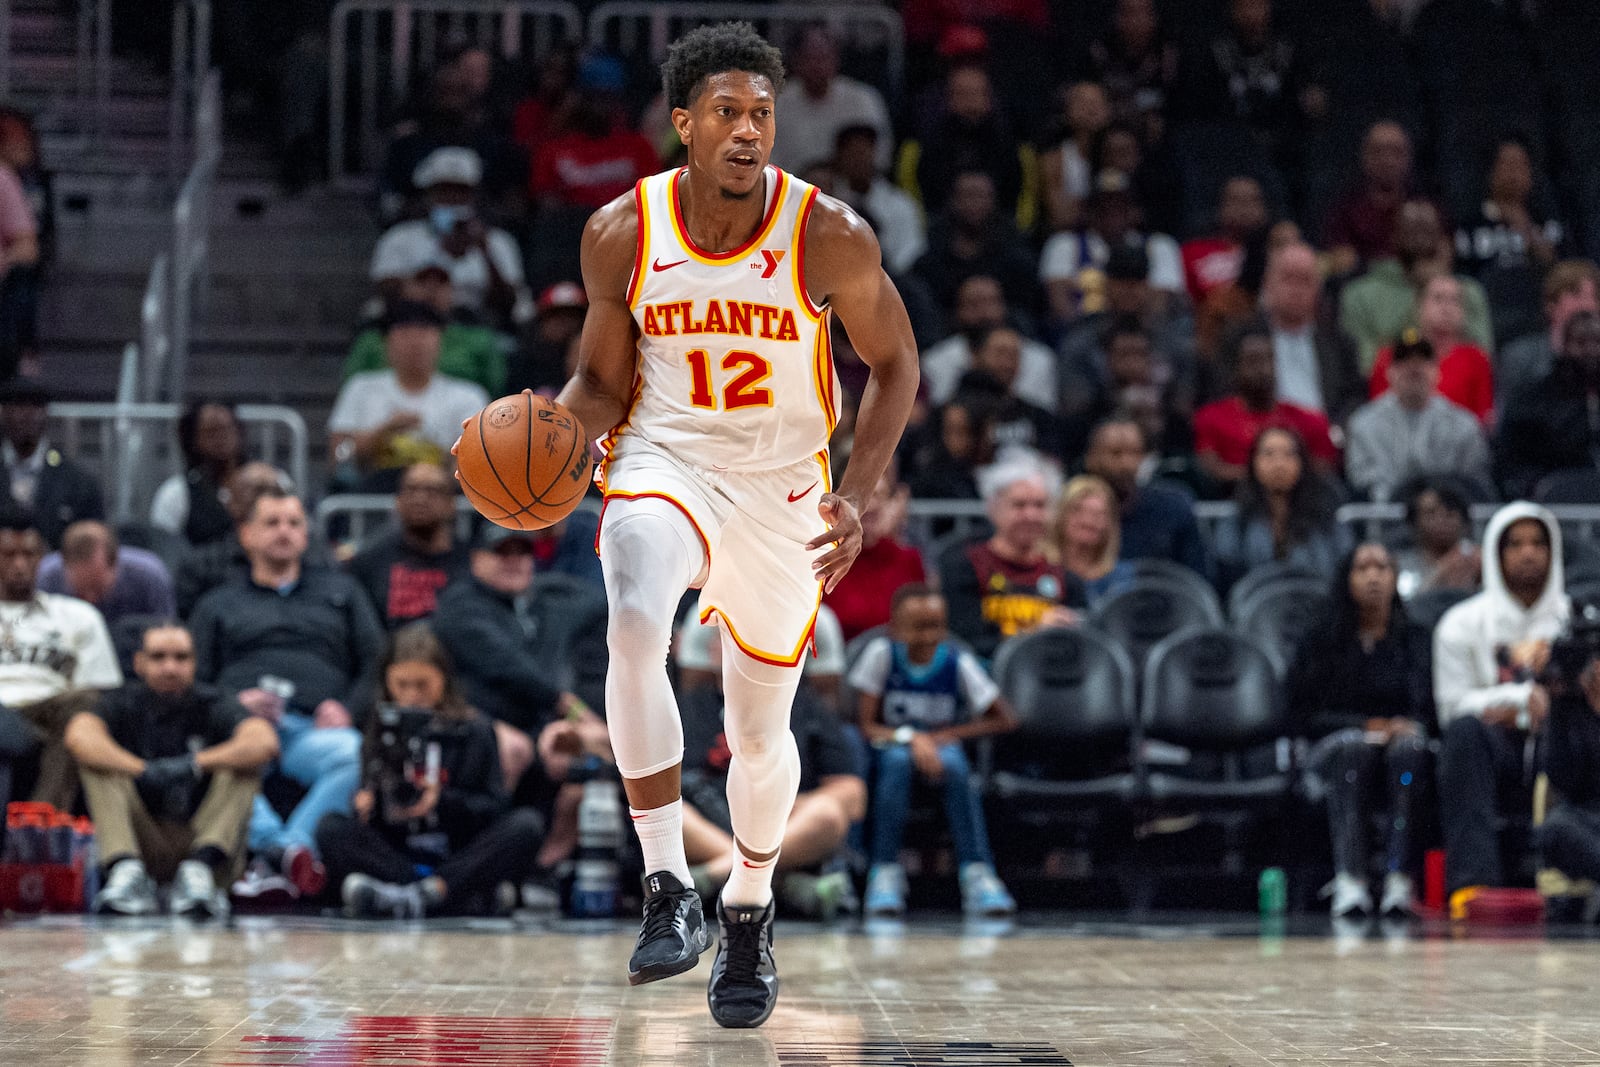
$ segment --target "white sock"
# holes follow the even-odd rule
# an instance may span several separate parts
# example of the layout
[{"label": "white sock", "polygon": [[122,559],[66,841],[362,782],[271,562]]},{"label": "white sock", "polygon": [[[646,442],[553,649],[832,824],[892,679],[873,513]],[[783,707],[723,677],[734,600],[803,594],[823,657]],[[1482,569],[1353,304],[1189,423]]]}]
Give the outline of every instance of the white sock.
[{"label": "white sock", "polygon": [[673,875],[687,889],[694,885],[686,857],[683,835],[683,806],[681,798],[663,806],[642,811],[630,807],[629,812],[633,827],[641,843],[646,875],[664,870]]},{"label": "white sock", "polygon": [[773,899],[772,886],[777,855],[760,862],[749,859],[743,852],[736,849],[736,858],[728,880],[722,892],[721,899],[725,905],[763,908]]}]

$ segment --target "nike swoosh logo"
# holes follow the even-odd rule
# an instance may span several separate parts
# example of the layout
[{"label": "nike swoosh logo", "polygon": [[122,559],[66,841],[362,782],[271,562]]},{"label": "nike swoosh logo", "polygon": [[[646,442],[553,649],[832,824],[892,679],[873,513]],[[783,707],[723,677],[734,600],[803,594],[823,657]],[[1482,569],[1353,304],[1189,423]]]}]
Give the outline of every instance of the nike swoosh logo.
[{"label": "nike swoosh logo", "polygon": [[652,264],[652,272],[659,272],[667,270],[687,262],[687,259],[676,261],[666,264],[661,264],[658,257]]},{"label": "nike swoosh logo", "polygon": [[797,494],[791,491],[787,498],[789,502],[795,502],[801,499],[809,493],[820,482],[815,482],[804,490]]}]

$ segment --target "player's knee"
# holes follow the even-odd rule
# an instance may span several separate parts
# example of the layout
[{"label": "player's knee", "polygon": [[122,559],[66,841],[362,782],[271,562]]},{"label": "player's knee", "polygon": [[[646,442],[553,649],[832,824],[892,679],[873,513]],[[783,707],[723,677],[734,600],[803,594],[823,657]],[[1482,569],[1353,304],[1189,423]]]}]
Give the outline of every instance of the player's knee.
[{"label": "player's knee", "polygon": [[754,732],[739,734],[729,738],[729,745],[732,756],[744,763],[747,768],[768,768],[789,762],[791,758],[798,765],[798,754],[792,734],[787,730],[774,733]]}]

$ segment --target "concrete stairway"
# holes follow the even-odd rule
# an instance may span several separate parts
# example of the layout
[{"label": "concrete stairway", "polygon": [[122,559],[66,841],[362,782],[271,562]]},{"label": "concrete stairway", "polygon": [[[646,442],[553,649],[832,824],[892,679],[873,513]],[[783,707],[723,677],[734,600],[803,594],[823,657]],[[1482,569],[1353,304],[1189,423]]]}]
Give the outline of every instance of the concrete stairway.
[{"label": "concrete stairway", "polygon": [[[93,99],[79,95],[75,23],[53,0],[11,0],[13,45],[10,101],[36,116],[44,162],[55,174],[57,250],[42,296],[40,338],[45,376],[65,398],[110,399],[123,347],[138,337],[140,305],[153,259],[169,243],[174,185],[170,173],[168,72],[139,57],[114,58],[110,99],[96,136]],[[211,280],[196,311],[188,394],[240,401],[286,403],[300,408],[312,431],[316,455],[360,303],[367,295],[366,266],[377,231],[362,198],[322,188],[291,200],[277,189],[275,162],[264,145],[226,134],[211,220]]]}]

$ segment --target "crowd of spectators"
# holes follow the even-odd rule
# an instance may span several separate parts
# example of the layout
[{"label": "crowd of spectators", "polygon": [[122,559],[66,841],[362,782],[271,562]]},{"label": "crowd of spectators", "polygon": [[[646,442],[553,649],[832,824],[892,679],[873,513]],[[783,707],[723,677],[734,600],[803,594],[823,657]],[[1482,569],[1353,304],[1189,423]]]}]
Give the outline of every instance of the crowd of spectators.
[{"label": "crowd of spectators", "polygon": [[[924,387],[896,463],[863,508],[864,555],[826,600],[795,719],[805,780],[785,844],[780,890],[799,911],[831,915],[851,898],[851,857],[870,911],[904,911],[909,812],[930,786],[941,796],[965,905],[987,913],[1015,907],[997,873],[1018,861],[988,835],[969,763],[977,740],[1020,724],[989,674],[1029,634],[1097,629],[1162,566],[1196,580],[1219,605],[1274,570],[1299,580],[1315,617],[1275,655],[1302,798],[1327,807],[1334,913],[1408,912],[1436,813],[1453,891],[1517,881],[1520,861],[1498,831],[1529,806],[1554,698],[1542,679],[1578,556],[1553,515],[1536,503],[1506,503],[1476,542],[1470,506],[1522,499],[1600,502],[1600,279],[1570,157],[1548,141],[1540,113],[1476,135],[1476,162],[1417,101],[1452,106],[1422,48],[1463,26],[1512,35],[1522,17],[1478,0],[1343,4],[1314,16],[1287,0],[1231,0],[1211,19],[1196,6],[1116,0],[1106,20],[1026,2],[977,16],[907,0],[907,82],[887,85],[857,40],[817,23],[782,41],[788,64],[773,160],[850,205],[874,228],[921,345]],[[383,231],[328,428],[330,490],[394,493],[393,524],[358,544],[318,544],[305,505],[320,492],[246,456],[238,418],[224,403],[195,403],[178,425],[185,467],[159,488],[148,526],[184,544],[176,556],[139,549],[104,524],[98,486],[45,438],[47,392],[25,377],[0,390],[0,459],[14,517],[0,525],[0,792],[70,802],[76,758],[92,812],[110,824],[104,908],[143,914],[169,879],[174,909],[214,915],[234,899],[339,897],[351,913],[413,916],[504,907],[502,884],[548,887],[572,857],[583,778],[612,761],[584,621],[605,617],[592,510],[536,534],[462,524],[447,453],[463,419],[503,391],[560,389],[588,306],[577,266],[578,236],[590,212],[680,156],[664,107],[631,62],[599,51],[559,50],[521,64],[528,91],[506,93],[507,69],[484,47],[454,46],[397,113],[376,187]],[[730,862],[715,642],[688,617],[673,646],[686,734],[687,849],[702,889],[720,885]],[[374,777],[381,707],[421,707],[446,772],[400,803]],[[47,229],[16,224],[0,168],[0,357],[17,288],[48,246]],[[1564,799],[1549,835],[1579,874],[1591,853],[1587,773],[1550,754]],[[844,409],[833,444],[835,470],[846,466],[865,369],[836,325],[833,346]],[[1337,512],[1358,501],[1403,503],[1406,532],[1386,545],[1363,539]],[[45,183],[24,136],[0,114],[0,152],[25,196]],[[985,530],[910,520],[911,503],[981,500]],[[1343,35],[1369,42],[1374,84],[1413,86],[1385,103],[1362,88]],[[70,651],[9,658],[36,615]],[[1231,511],[1202,529],[1197,501],[1232,501]],[[1573,746],[1592,742],[1579,723],[1560,720]]]}]

